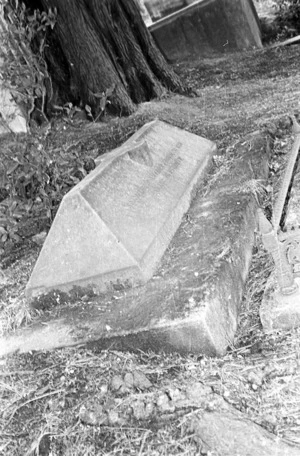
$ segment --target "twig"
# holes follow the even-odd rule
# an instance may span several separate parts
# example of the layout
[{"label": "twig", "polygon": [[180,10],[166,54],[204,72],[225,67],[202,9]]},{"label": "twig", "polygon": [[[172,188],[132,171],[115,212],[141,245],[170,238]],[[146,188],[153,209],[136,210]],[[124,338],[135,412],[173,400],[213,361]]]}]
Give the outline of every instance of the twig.
[{"label": "twig", "polygon": [[32,402],[39,400],[52,395],[57,394],[64,391],[63,389],[60,389],[58,390],[43,394],[43,395],[35,397],[31,399],[26,401],[22,404],[14,409],[8,421],[5,425],[4,428],[8,426],[8,425],[12,420],[17,411],[26,405],[27,405]]},{"label": "twig", "polygon": [[141,446],[138,454],[140,456],[142,455],[143,449],[145,445],[145,442],[151,431],[149,430],[145,432],[143,437],[142,440]]},{"label": "twig", "polygon": [[0,377],[6,377],[16,375],[29,375],[34,373],[34,371],[29,371],[29,370],[27,371],[18,371],[4,372],[0,372]]}]

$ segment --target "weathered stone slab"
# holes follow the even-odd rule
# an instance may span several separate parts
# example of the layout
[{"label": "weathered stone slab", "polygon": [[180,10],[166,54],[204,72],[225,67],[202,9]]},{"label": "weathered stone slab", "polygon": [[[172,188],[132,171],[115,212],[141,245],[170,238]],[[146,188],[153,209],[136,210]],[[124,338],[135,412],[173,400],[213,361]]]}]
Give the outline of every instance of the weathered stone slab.
[{"label": "weathered stone slab", "polygon": [[203,176],[216,150],[215,143],[160,121],[154,121],[147,124],[132,136],[124,145],[103,157],[96,169],[71,190],[64,198],[52,226],[27,286],[27,296],[33,296],[54,289],[68,291],[75,286],[92,287],[96,292],[127,288],[141,284],[149,280],[163,255],[189,206],[196,187]]},{"label": "weathered stone slab", "polygon": [[0,356],[17,350],[24,351],[45,349],[91,342],[101,348],[176,351],[183,353],[203,353],[209,355],[222,355],[233,341],[236,328],[239,309],[251,256],[254,239],[254,231],[257,227],[256,212],[256,200],[246,184],[253,179],[265,179],[268,173],[269,136],[256,132],[235,145],[234,159],[230,167],[219,173],[205,196],[200,192],[195,196],[187,216],[183,220],[163,258],[155,275],[143,286],[128,290],[115,291],[99,297],[86,295],[82,299],[75,295],[70,303],[56,305],[65,299],[54,294],[47,301],[43,296],[34,303],[38,307],[52,310],[38,322],[6,339],[0,339]]}]

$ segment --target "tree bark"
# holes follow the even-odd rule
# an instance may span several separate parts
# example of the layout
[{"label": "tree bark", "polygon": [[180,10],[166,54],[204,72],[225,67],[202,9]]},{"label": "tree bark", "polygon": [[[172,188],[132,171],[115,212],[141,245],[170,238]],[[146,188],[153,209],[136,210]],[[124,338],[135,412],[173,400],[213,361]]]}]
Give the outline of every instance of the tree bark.
[{"label": "tree bark", "polygon": [[99,109],[99,98],[93,94],[100,94],[115,85],[115,89],[110,99],[112,108],[119,114],[130,114],[135,110],[136,104],[159,96],[163,93],[164,87],[170,90],[184,92],[185,89],[179,78],[168,65],[156,45],[141,16],[139,8],[135,0],[40,0],[44,8],[57,8],[58,16],[54,30],[67,61],[71,78],[72,94],[78,93],[82,102],[92,107],[93,111],[97,116]]}]

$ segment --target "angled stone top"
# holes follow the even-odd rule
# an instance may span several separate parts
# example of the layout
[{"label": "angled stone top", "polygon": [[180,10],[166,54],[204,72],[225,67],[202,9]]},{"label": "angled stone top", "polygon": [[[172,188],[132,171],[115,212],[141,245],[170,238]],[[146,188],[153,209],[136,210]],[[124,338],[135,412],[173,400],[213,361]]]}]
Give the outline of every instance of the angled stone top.
[{"label": "angled stone top", "polygon": [[98,159],[98,166],[66,195],[63,200],[35,267],[27,287],[27,292],[29,296],[55,288],[68,290],[75,286],[90,286],[99,291],[135,286],[145,282],[152,276],[162,256],[178,227],[184,214],[188,209],[196,187],[203,177],[216,148],[213,142],[163,122],[156,120],[145,125],[120,147]]}]

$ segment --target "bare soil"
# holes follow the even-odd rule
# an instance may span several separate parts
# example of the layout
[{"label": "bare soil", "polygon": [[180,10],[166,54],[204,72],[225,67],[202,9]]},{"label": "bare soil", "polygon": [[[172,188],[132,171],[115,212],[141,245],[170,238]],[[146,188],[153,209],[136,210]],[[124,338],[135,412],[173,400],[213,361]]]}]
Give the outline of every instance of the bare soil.
[{"label": "bare soil", "polygon": [[[241,413],[244,418],[266,430],[272,435],[295,445],[300,445],[300,330],[282,333],[262,334],[258,311],[266,281],[273,267],[269,256],[262,248],[258,236],[241,310],[239,326],[234,345],[228,349],[228,354],[219,360],[202,356],[185,356],[150,353],[120,353],[112,349],[99,352],[85,347],[69,348],[46,353],[16,354],[0,361],[0,455],[101,455],[124,454],[156,455],[196,454],[227,455],[216,447],[206,445],[197,426],[199,414],[205,410],[214,413],[221,405],[209,396],[211,392]],[[230,156],[233,144],[251,131],[267,128],[274,133],[274,154],[270,163],[270,185],[275,191],[290,143],[288,115],[299,111],[300,78],[299,67],[300,49],[297,45],[278,49],[219,55],[211,59],[196,59],[174,64],[176,70],[198,93],[198,97],[190,98],[168,93],[160,100],[156,100],[140,105],[135,114],[127,118],[106,118],[98,124],[67,119],[57,119],[48,133],[36,131],[36,139],[56,157],[60,150],[69,151],[75,150],[84,155],[96,157],[119,145],[147,121],[157,118],[215,141],[218,146],[221,164]],[[5,252],[1,259],[4,276],[0,285],[0,302],[2,331],[12,330],[36,317],[28,308],[24,296],[24,288],[41,246],[32,235],[49,228],[36,222],[28,225],[22,242]],[[194,384],[207,388],[204,402],[186,399],[189,388]],[[249,454],[245,439],[245,455]],[[270,191],[270,205],[273,198]]]}]

